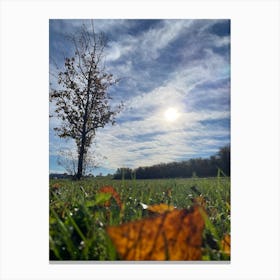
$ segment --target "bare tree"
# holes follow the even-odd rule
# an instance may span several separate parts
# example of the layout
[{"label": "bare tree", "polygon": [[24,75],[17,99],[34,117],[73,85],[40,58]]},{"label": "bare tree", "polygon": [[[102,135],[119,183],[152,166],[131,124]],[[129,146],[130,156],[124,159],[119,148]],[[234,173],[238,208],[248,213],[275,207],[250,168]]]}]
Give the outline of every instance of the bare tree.
[{"label": "bare tree", "polygon": [[[58,159],[57,161],[58,165],[62,166],[67,172],[69,174],[76,177],[77,175],[77,170],[78,158],[79,156],[76,151],[74,151],[70,149],[66,149],[59,151]],[[95,154],[90,150],[88,150],[83,159],[83,177],[87,173],[91,172],[96,168],[100,166],[101,159],[102,160],[106,159],[106,157],[101,157],[101,155],[96,153]]]},{"label": "bare tree", "polygon": [[103,62],[104,58],[104,49],[106,45],[106,41],[104,33],[96,34],[92,25],[89,32],[84,24],[77,36],[71,36],[74,52],[74,56],[65,58],[64,68],[57,74],[57,81],[60,89],[50,89],[50,101],[55,103],[55,110],[54,115],[61,120],[61,125],[54,128],[60,138],[71,138],[75,140],[77,147],[78,158],[76,179],[80,179],[83,173],[85,158],[96,134],[97,128],[103,128],[106,124],[110,123],[114,124],[116,114],[122,109],[122,103],[115,108],[112,108],[109,103],[111,98],[107,92],[110,87],[118,82],[111,73],[107,73]]},{"label": "bare tree", "polygon": [[77,171],[77,162],[78,164],[76,152],[73,152],[75,151],[68,149],[70,150],[63,150],[59,151],[58,156],[57,162],[59,166],[61,166],[65,169],[68,174],[72,176],[76,175]]}]

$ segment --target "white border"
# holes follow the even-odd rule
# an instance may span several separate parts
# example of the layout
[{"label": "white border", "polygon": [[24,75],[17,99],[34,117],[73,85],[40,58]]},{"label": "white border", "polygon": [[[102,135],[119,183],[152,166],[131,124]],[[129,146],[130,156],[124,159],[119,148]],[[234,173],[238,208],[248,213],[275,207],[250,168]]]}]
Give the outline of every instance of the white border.
[{"label": "white border", "polygon": [[[116,279],[255,279],[280,279],[279,262],[279,114],[279,1],[102,1],[21,1],[1,1],[1,155],[1,210],[0,279],[6,279]],[[230,18],[232,27],[232,88],[231,92],[232,116],[232,262],[226,265],[216,264],[212,265],[190,264],[178,265],[128,264],[53,265],[48,262],[48,91],[48,18],[99,18]]]}]

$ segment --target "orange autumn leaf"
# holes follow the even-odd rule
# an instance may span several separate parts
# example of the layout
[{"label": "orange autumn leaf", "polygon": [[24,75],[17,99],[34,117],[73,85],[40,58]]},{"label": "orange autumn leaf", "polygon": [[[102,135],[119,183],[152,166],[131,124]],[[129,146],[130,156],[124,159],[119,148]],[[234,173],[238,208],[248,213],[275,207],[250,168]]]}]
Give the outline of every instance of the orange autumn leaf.
[{"label": "orange autumn leaf", "polygon": [[[117,191],[111,186],[104,186],[100,188],[99,192],[103,193],[107,193],[111,194],[114,199],[119,207],[122,209],[123,207],[123,205],[119,195]],[[105,204],[105,206],[109,207],[110,205],[110,200],[108,200]]]},{"label": "orange autumn leaf", "polygon": [[225,254],[230,255],[231,239],[230,235],[228,234],[226,234],[223,239],[222,238],[221,245],[222,249]]},{"label": "orange autumn leaf", "polygon": [[201,195],[193,199],[193,203],[196,205],[198,205],[204,208],[205,210],[206,206],[206,202],[205,198]]},{"label": "orange autumn leaf", "polygon": [[175,209],[175,207],[171,205],[166,205],[168,204],[160,203],[162,204],[155,205],[151,205],[147,207],[147,210],[150,212],[155,213],[162,214],[168,211],[171,211]]},{"label": "orange autumn leaf", "polygon": [[181,210],[174,210],[155,217],[146,218],[136,221],[130,222],[117,226],[111,226],[107,227],[107,232],[112,240],[122,260],[201,260],[202,233],[204,228],[204,220],[200,213],[200,209],[197,205],[188,210],[185,209]]},{"label": "orange autumn leaf", "polygon": [[61,187],[62,186],[58,183],[54,183],[51,187],[54,189],[57,189]]}]

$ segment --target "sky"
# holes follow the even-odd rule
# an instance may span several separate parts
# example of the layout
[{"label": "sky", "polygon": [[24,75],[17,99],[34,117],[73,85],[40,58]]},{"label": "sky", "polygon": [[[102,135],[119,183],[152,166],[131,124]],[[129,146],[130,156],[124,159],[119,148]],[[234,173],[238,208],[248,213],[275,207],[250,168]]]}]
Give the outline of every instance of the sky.
[{"label": "sky", "polygon": [[[91,151],[100,166],[92,173],[99,174],[115,173],[116,169],[122,167],[136,168],[140,166],[150,166],[155,164],[186,160],[200,157],[205,158],[216,154],[220,148],[230,143],[230,20],[189,20],[185,19],[179,20],[124,20],[100,19],[93,21],[95,32],[104,32],[108,40],[105,52],[104,62],[107,72],[112,73],[115,78],[121,78],[120,82],[109,89],[112,108],[123,101],[125,107],[116,117],[116,124],[106,126],[97,131]],[[64,57],[73,55],[75,49],[66,36],[79,32],[81,25],[91,26],[91,20],[49,20],[49,53],[50,83],[56,87],[56,67],[61,68],[64,62]],[[58,165],[58,159],[64,151],[76,151],[75,142],[71,139],[65,140],[58,137],[52,129],[60,124],[58,119],[50,118],[49,143],[50,173],[58,173],[65,172],[64,168]],[[50,112],[55,108],[50,104]]]}]

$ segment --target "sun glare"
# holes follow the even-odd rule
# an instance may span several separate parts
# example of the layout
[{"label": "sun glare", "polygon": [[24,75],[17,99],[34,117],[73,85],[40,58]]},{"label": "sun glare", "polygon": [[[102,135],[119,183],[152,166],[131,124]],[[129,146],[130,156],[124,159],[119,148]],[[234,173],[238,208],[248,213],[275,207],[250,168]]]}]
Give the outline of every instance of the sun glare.
[{"label": "sun glare", "polygon": [[175,121],[177,119],[179,115],[177,109],[173,108],[169,108],[165,111],[164,116],[166,121],[171,122]]}]

